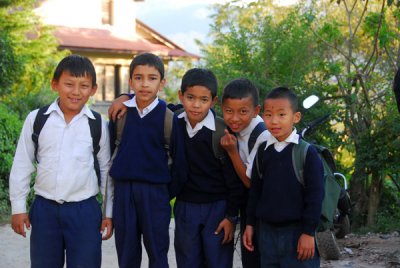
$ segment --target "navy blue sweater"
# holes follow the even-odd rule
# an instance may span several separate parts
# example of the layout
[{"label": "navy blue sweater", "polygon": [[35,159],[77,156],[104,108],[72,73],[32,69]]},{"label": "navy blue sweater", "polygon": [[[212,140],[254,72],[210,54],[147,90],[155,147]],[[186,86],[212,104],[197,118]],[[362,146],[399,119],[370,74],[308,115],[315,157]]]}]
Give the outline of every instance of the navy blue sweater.
[{"label": "navy blue sweater", "polygon": [[[304,233],[314,235],[319,222],[324,191],[323,168],[322,163],[315,148],[311,145],[307,152],[306,160],[304,170],[304,186],[297,180],[292,162],[292,150],[294,145],[292,142],[280,152],[276,151],[273,145],[269,146],[264,152],[263,159],[264,168],[262,180],[260,179],[255,165],[253,165],[251,180],[252,179],[247,210],[248,216],[246,224],[255,225],[256,219],[260,219],[264,222],[275,225],[280,226],[287,224],[298,223],[302,224]],[[265,142],[260,145],[265,148]]]},{"label": "navy blue sweater", "polygon": [[[170,145],[170,151],[173,162],[170,172],[168,168],[168,154],[165,148],[164,131],[164,126],[166,107],[166,103],[160,100],[157,106],[148,114],[141,119],[136,108],[132,107],[128,108],[126,120],[119,149],[110,169],[110,174],[114,180],[137,181],[152,183],[161,183],[174,184],[172,192],[173,197],[187,179],[187,172],[186,161],[184,151],[183,134],[177,124],[177,117],[174,115]],[[115,126],[113,122],[110,122],[110,139],[112,151],[114,150],[115,144]]]},{"label": "navy blue sweater", "polygon": [[227,200],[227,209],[226,214],[230,216],[237,216],[239,207],[243,201],[243,187],[241,182],[234,170],[232,163],[226,154],[223,162],[216,158],[213,152],[212,145],[212,131],[205,126],[200,130],[191,139],[188,135],[186,129],[186,122],[183,117],[178,120],[180,126],[185,133],[184,137],[188,168],[188,180],[183,188],[182,192],[177,197],[176,199],[194,203],[207,203],[222,200]]}]

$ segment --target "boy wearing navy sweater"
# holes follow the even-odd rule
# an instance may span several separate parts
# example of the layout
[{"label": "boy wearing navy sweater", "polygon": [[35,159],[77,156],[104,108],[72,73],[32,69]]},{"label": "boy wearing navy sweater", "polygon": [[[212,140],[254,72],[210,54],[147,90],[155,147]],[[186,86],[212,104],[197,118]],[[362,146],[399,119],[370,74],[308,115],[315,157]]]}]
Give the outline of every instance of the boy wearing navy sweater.
[{"label": "boy wearing navy sweater", "polygon": [[[239,177],[246,188],[244,196],[244,203],[240,209],[240,229],[242,235],[246,226],[246,209],[248,196],[248,192],[251,182],[250,178],[253,161],[259,145],[266,140],[270,134],[266,128],[262,118],[258,115],[260,111],[258,88],[249,80],[244,78],[231,80],[223,89],[222,102],[222,109],[224,120],[227,125],[233,133],[233,134],[226,130],[225,135],[221,140],[221,144],[228,154]],[[251,252],[244,248],[243,243],[241,243],[241,255],[243,268],[255,268],[260,267],[260,258],[257,245],[257,239],[253,238],[256,249]]]},{"label": "boy wearing navy sweater", "polygon": [[297,96],[290,90],[281,86],[271,91],[264,101],[264,111],[262,117],[271,135],[266,142],[261,144],[258,153],[263,153],[263,173],[260,178],[255,160],[252,170],[251,183],[247,212],[247,224],[243,239],[244,246],[250,251],[254,250],[253,240],[254,228],[257,222],[260,255],[261,254],[261,267],[320,267],[319,257],[315,244],[315,234],[319,221],[324,193],[323,170],[322,163],[315,148],[310,146],[307,152],[304,168],[304,186],[297,180],[292,161],[292,147],[299,143],[300,138],[293,126],[300,121],[301,115],[298,111],[298,103]]},{"label": "boy wearing navy sweater", "polygon": [[182,79],[181,89],[179,93],[180,100],[184,107],[184,112],[179,115],[179,124],[185,134],[184,139],[188,164],[188,180],[177,198],[174,209],[176,226],[175,231],[175,248],[177,264],[180,268],[202,267],[217,268],[232,267],[233,257],[233,238],[236,218],[242,197],[242,186],[227,155],[222,162],[216,158],[213,152],[212,137],[216,129],[216,120],[215,115],[211,108],[217,101],[217,81],[215,76],[210,70],[195,68],[186,72]]},{"label": "boy wearing navy sweater", "polygon": [[[183,139],[175,114],[172,121],[172,129],[170,139],[169,150],[166,149],[164,130],[165,116],[167,107],[165,102],[157,98],[157,94],[162,88],[165,82],[164,77],[164,65],[159,57],[150,53],[144,53],[135,57],[131,63],[129,84],[135,93],[134,97],[124,103],[127,108],[126,119],[119,147],[110,169],[110,175],[114,180],[115,184],[114,193],[114,214],[115,238],[119,267],[140,267],[142,254],[141,237],[149,257],[149,267],[156,267],[163,268],[168,267],[169,227],[171,215],[169,186],[173,180],[181,181],[186,179],[186,165]],[[115,124],[110,122],[110,134],[111,146],[114,147],[115,133]],[[168,160],[168,153],[172,159],[172,165],[169,169]]]}]

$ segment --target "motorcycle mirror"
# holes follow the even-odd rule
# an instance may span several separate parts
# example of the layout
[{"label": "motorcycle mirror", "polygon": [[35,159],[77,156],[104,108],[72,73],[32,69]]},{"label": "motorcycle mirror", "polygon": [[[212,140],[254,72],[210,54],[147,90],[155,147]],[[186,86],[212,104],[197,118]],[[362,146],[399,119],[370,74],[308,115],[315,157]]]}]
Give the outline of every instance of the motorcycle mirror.
[{"label": "motorcycle mirror", "polygon": [[306,109],[308,109],[313,106],[313,105],[319,101],[319,97],[315,95],[310,95],[310,96],[305,99],[304,99],[303,103],[303,107]]}]

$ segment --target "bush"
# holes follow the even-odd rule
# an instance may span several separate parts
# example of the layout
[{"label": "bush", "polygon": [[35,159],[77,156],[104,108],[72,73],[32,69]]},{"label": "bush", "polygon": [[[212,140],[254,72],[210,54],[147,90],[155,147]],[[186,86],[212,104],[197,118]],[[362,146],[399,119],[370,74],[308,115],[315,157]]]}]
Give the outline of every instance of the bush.
[{"label": "bush", "polygon": [[9,193],[9,174],[12,164],[13,158],[18,140],[19,134],[22,126],[22,122],[17,115],[12,112],[6,105],[0,104],[0,171],[0,215],[6,215],[10,213]]}]

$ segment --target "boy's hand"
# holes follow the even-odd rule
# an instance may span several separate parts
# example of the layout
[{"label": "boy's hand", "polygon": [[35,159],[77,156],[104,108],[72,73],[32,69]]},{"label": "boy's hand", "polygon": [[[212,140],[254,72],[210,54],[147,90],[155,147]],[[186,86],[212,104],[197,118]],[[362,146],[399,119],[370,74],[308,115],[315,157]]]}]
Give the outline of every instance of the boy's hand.
[{"label": "boy's hand", "polygon": [[[110,218],[103,218],[101,226],[102,240],[107,240],[112,236],[113,232],[113,228],[112,219]],[[106,232],[104,235],[104,231],[106,230]]]},{"label": "boy's hand", "polygon": [[116,99],[114,100],[108,110],[108,114],[109,118],[113,121],[116,121],[117,117],[118,119],[120,118],[126,113],[127,109],[127,107],[122,103],[130,99],[129,96],[125,95],[121,95]]},{"label": "boy's hand", "polygon": [[225,130],[225,135],[221,138],[220,142],[222,147],[229,153],[231,153],[237,151],[237,138],[233,135],[226,129]]},{"label": "boy's hand", "polygon": [[221,232],[222,229],[224,232],[224,237],[221,244],[226,244],[232,241],[234,237],[235,224],[234,224],[230,221],[228,219],[224,218],[220,223],[215,232],[216,236],[217,235]]},{"label": "boy's hand", "polygon": [[302,261],[304,261],[313,258],[315,253],[315,241],[314,237],[303,233],[300,237],[298,243],[297,247],[298,259]]},{"label": "boy's hand", "polygon": [[253,226],[247,224],[243,235],[243,243],[245,248],[250,251],[254,251],[254,246],[252,242],[253,234],[254,234],[254,230]]},{"label": "boy's hand", "polygon": [[29,218],[27,213],[22,213],[20,214],[16,214],[12,215],[11,220],[11,226],[15,233],[19,234],[24,237],[26,237],[25,225],[27,229],[30,230],[30,223]]}]

